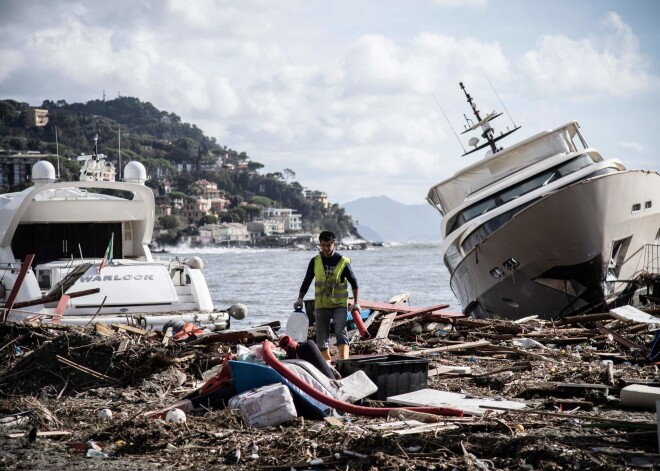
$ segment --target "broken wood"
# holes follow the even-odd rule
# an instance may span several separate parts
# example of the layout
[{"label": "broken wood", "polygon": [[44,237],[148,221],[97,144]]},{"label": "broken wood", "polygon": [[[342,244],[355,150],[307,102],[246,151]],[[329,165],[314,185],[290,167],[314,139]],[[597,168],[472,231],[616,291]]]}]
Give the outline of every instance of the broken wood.
[{"label": "broken wood", "polygon": [[491,342],[487,340],[481,340],[473,342],[469,342],[428,349],[412,351],[404,353],[404,355],[411,356],[419,356],[431,353],[454,351],[463,350],[480,347],[487,346],[492,346]]},{"label": "broken wood", "polygon": [[378,339],[382,339],[387,338],[390,330],[397,315],[394,311],[393,313],[388,313],[384,315],[382,319],[375,338]]},{"label": "broken wood", "polygon": [[78,364],[59,355],[56,355],[57,360],[66,365],[74,368],[89,375],[102,380],[113,384],[120,387],[123,387],[123,384],[119,381],[113,378],[107,376],[88,368]]},{"label": "broken wood", "polygon": [[140,328],[124,324],[113,323],[111,326],[114,329],[118,331],[122,331],[127,332],[138,335],[143,336],[147,335],[147,330]]},{"label": "broken wood", "polygon": [[577,414],[558,412],[552,412],[515,409],[503,407],[499,407],[490,405],[488,406],[480,406],[486,409],[491,409],[516,413],[525,414],[532,414],[560,418],[573,418],[601,422],[605,422],[618,425],[634,425],[642,428],[651,427],[657,427],[656,422],[642,422],[632,421],[614,420],[609,417],[592,416],[583,414]]},{"label": "broken wood", "polygon": [[27,254],[22,264],[18,275],[4,305],[5,306],[0,317],[0,321],[6,321],[10,311],[14,308],[14,302],[22,285],[28,270],[30,268],[35,257],[35,254]]},{"label": "broken wood", "polygon": [[116,331],[112,329],[106,324],[102,322],[98,322],[94,324],[94,326],[96,334],[103,336],[109,337],[117,335]]},{"label": "broken wood", "polygon": [[621,345],[627,348],[632,349],[638,348],[638,345],[626,339],[620,335],[616,333],[602,325],[597,324],[597,330],[601,333],[607,335],[611,335],[614,340]]},{"label": "broken wood", "polygon": [[[54,295],[46,296],[40,298],[28,301],[18,303],[14,303],[13,309],[15,309],[37,305],[50,303],[55,302],[61,299],[61,294],[52,294]],[[100,288],[92,288],[94,289],[83,290],[71,293],[66,294],[69,298],[73,298],[85,296],[93,294],[100,292]]]},{"label": "broken wood", "polygon": [[569,316],[561,318],[558,323],[561,325],[568,324],[579,324],[605,320],[611,319],[614,317],[609,313],[598,313],[594,314],[587,314],[575,316]]},{"label": "broken wood", "polygon": [[[48,437],[65,436],[72,435],[72,432],[66,431],[38,431],[36,436],[41,438]],[[24,432],[18,432],[16,433],[10,433],[5,436],[11,439],[21,438],[25,437],[26,433]]]}]

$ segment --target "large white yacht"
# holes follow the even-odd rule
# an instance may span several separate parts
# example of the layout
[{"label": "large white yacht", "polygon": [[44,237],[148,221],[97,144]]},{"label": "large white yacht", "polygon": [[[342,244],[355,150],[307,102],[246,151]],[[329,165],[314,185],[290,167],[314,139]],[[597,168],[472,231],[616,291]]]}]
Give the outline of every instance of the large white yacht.
[{"label": "large white yacht", "polygon": [[155,214],[154,194],[145,184],[147,176],[143,165],[135,161],[129,162],[124,169],[124,181],[115,181],[115,166],[106,160],[104,155],[95,153],[85,157],[78,182],[57,182],[53,164],[41,160],[32,167],[32,186],[20,192],[0,195],[0,320],[20,321],[28,319],[53,320],[71,324],[86,324],[93,320],[136,324],[156,328],[172,320],[192,322],[215,330],[229,327],[228,311],[215,310],[202,270],[202,259],[154,258],[150,251]]},{"label": "large white yacht", "polygon": [[557,128],[540,133],[507,148],[498,147],[498,141],[519,128],[497,135],[489,123],[501,114],[492,113],[483,118],[461,82],[461,87],[477,121],[468,121],[466,132],[480,129],[482,141],[472,137],[469,144],[475,147],[464,155],[487,148],[486,158],[465,168],[430,189],[426,200],[442,214],[441,230],[444,261],[451,275],[451,287],[467,314],[476,317],[520,318],[531,314],[550,319],[576,313],[602,311],[620,305],[660,298],[660,199],[660,173],[628,169],[618,159],[604,159],[599,152],[587,145],[577,122],[570,122]]}]

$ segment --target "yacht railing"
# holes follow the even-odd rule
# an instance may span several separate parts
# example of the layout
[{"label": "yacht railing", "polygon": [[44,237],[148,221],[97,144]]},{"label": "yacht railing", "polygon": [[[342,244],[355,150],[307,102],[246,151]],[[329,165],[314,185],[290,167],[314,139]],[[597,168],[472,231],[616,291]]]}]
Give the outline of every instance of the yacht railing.
[{"label": "yacht railing", "polygon": [[644,271],[648,274],[653,274],[657,275],[660,274],[660,245],[656,244],[645,244],[643,249]]}]

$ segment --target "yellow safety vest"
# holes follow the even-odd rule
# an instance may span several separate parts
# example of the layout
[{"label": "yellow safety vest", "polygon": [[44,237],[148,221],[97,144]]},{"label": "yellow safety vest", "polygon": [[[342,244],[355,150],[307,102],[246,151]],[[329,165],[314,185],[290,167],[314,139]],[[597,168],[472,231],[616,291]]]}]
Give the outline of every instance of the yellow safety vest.
[{"label": "yellow safety vest", "polygon": [[344,256],[341,259],[334,268],[330,276],[326,276],[325,268],[322,261],[322,257],[319,253],[315,259],[314,273],[315,277],[315,308],[322,308],[347,307],[348,303],[348,289],[347,280],[341,281],[341,275],[345,267],[350,263],[350,259]]}]

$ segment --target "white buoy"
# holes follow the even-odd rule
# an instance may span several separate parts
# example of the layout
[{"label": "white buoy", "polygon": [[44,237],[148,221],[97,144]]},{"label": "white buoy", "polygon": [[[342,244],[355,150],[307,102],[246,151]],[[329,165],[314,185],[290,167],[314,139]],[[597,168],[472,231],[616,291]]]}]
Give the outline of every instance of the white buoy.
[{"label": "white buoy", "polygon": [[229,308],[228,312],[231,317],[237,320],[241,320],[245,318],[248,314],[248,310],[245,305],[240,303],[236,303]]},{"label": "white buoy", "polygon": [[97,415],[98,420],[105,422],[108,422],[112,420],[112,415],[113,417],[112,411],[109,409],[105,408],[100,410],[99,411]]},{"label": "white buoy", "polygon": [[176,408],[174,408],[169,411],[168,412],[166,416],[166,422],[171,423],[185,423],[186,421],[186,416],[185,412],[180,409]]}]

